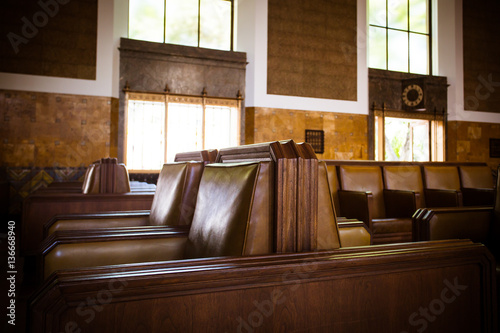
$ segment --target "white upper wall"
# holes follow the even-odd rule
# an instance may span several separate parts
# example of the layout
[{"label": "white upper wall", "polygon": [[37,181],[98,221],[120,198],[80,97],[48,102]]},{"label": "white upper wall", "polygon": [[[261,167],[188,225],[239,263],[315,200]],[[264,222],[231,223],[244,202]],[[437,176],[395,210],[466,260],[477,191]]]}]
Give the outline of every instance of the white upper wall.
[{"label": "white upper wall", "polygon": [[[119,53],[118,48],[120,36],[127,37],[128,0],[98,0],[98,6],[97,54],[97,63],[96,80],[86,80],[33,75],[5,73],[0,73],[0,89],[4,89],[41,92],[73,94],[97,96],[103,96],[118,97],[119,93],[118,80],[119,82]],[[119,17],[122,19],[116,20],[112,19]]]}]

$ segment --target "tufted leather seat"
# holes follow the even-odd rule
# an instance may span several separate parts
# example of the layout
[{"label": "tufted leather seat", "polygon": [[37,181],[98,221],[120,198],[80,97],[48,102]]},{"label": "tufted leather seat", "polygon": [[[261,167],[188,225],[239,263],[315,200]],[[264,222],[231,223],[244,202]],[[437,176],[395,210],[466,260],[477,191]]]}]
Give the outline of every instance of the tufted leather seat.
[{"label": "tufted leather seat", "polygon": [[379,166],[358,166],[344,165],[339,167],[339,176],[341,187],[339,194],[339,198],[342,214],[349,218],[355,218],[365,222],[372,233],[373,243],[378,244],[394,242],[412,241],[412,225],[411,214],[407,216],[389,216],[386,212],[391,210],[386,208],[394,203],[384,201],[384,188],[381,169]]}]

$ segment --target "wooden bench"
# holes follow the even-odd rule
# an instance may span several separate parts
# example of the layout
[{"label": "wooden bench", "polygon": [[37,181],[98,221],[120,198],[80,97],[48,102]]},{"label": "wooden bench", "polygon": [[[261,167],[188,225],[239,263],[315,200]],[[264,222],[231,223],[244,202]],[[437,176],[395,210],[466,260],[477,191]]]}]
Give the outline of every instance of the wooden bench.
[{"label": "wooden bench", "polygon": [[[57,215],[96,213],[125,211],[150,210],[156,187],[132,182],[130,193],[98,193],[90,195],[82,194],[82,190],[76,192],[73,185],[59,185],[55,187],[59,190],[46,190],[38,191],[26,198],[23,203],[22,219],[21,254],[26,255],[36,255],[44,238],[44,224],[53,223],[52,219]],[[177,154],[176,159],[182,160],[197,161],[207,163],[213,161],[217,150],[204,151]],[[100,188],[100,182],[95,181],[95,186],[88,185],[92,181],[87,177],[81,187],[94,188]],[[91,174],[89,169],[87,176]]]},{"label": "wooden bench", "polygon": [[[469,193],[491,193],[493,186],[491,172],[484,174],[489,168],[483,163],[435,162],[390,162],[368,161],[326,161],[328,170],[332,193],[339,215],[364,221],[372,232],[372,239],[375,244],[385,243],[406,242],[412,240],[412,216],[418,208],[424,207],[461,205],[462,191]],[[476,204],[482,203],[484,205],[492,204],[490,194],[486,194],[474,202]],[[467,176],[459,177],[459,168],[466,170],[474,170]],[[438,183],[446,183],[446,178],[451,178],[449,184],[453,183],[453,188]],[[490,189],[475,188],[468,190],[464,189],[474,186],[486,187],[489,183]],[[468,183],[460,183],[468,179]],[[466,203],[472,203],[470,199]]]},{"label": "wooden bench", "polygon": [[[151,237],[158,238],[165,232],[166,228],[158,227],[158,234],[154,234],[154,228],[150,227],[120,228],[122,221],[113,219],[113,214],[109,214],[108,221],[94,220],[82,215],[83,220],[61,220],[60,229],[52,230],[41,251],[43,255],[41,266],[61,268],[69,264],[73,267],[93,265],[92,252],[100,252],[96,256],[98,263],[102,264],[105,256],[104,251],[113,253],[117,251],[127,252],[126,247],[120,244],[125,243],[132,247],[130,240],[126,239],[129,234],[136,244],[140,244],[140,233],[144,230],[144,240]],[[318,199],[317,206],[318,215],[317,223],[310,223],[309,226],[317,227],[317,231],[304,230],[303,233],[314,234],[316,238],[311,238],[307,245],[319,250],[326,250],[340,247],[342,241],[345,246],[370,245],[370,235],[363,225],[354,221],[342,226],[339,239],[339,232],[335,218],[335,214],[326,177],[326,171],[322,162],[319,172],[320,181],[310,182],[319,186],[316,195]],[[253,204],[259,207],[266,205],[271,208],[255,210],[262,212],[256,218],[260,220],[274,220],[273,213],[276,209],[273,204],[275,199],[279,202],[293,194],[297,194],[300,190],[287,186],[280,186],[283,182],[274,183],[274,163],[271,159],[269,148],[276,149],[282,146],[270,144],[257,147],[267,149],[267,158],[260,158],[261,168]],[[183,164],[164,165],[158,186],[160,194],[155,195],[155,202],[166,210],[174,211],[179,208],[167,203],[173,200],[167,189],[179,187],[171,182],[162,183],[168,176],[178,178],[174,170],[194,164],[193,163]],[[278,244],[287,242],[286,233],[281,233],[270,241],[276,251],[284,251],[278,248]],[[147,260],[150,249],[142,256],[134,250],[134,254],[131,258],[131,262],[138,260]],[[239,162],[244,160],[246,155],[239,149],[237,154],[231,151],[232,157],[236,156]],[[109,264],[123,263],[123,258],[117,259],[113,256],[105,260]],[[87,230],[101,223],[105,226],[113,226],[113,229]],[[287,173],[301,179],[305,183],[310,181],[303,176],[299,177],[299,171]],[[225,163],[232,161],[226,151],[222,151],[221,159],[225,158]],[[85,253],[86,257],[79,260],[69,260],[74,256],[81,255]],[[45,268],[45,277],[56,268]],[[168,230],[179,231],[170,227],[178,224],[172,223],[167,223]],[[64,256],[65,264],[53,264]],[[314,191],[311,186],[304,186],[309,191]],[[297,153],[304,147],[298,145]],[[261,233],[258,238],[268,238]],[[254,146],[250,148],[253,152],[258,148]],[[300,205],[292,210],[301,209]],[[267,230],[266,235],[270,235],[271,231]],[[96,214],[96,218],[105,214]],[[272,193],[268,193],[269,189],[273,189]],[[157,256],[149,256],[155,260]],[[279,156],[279,151],[273,154]],[[143,216],[133,216],[137,219]],[[311,156],[309,163],[314,160]],[[317,177],[317,170],[313,173]],[[293,145],[292,142],[284,145]],[[292,193],[283,193],[290,190]],[[78,224],[85,226],[82,229]],[[284,241],[279,241],[280,236]],[[153,245],[147,245],[148,249]]]},{"label": "wooden bench", "polygon": [[497,179],[496,194],[496,201],[494,207],[461,207],[439,208],[422,208],[417,211],[413,218],[414,241],[438,240],[456,238],[465,238],[486,244],[498,260],[500,259],[500,179]]},{"label": "wooden bench", "polygon": [[349,333],[354,332],[401,332],[427,329],[431,332],[496,332],[497,323],[493,259],[484,246],[466,241],[443,241],[377,246],[298,254],[291,253],[249,257],[181,260],[168,262],[61,271],[54,273],[34,297],[29,309],[29,332],[61,332],[65,331],[98,332],[163,332],[167,331],[200,332],[304,331]]},{"label": "wooden bench", "polygon": [[[493,257],[483,245],[464,240],[412,243],[392,245],[339,248],[339,239],[331,241],[332,249],[320,249],[325,239],[325,216],[335,216],[332,196],[325,192],[327,175],[306,145],[300,146],[289,141],[227,150],[220,154],[219,162],[232,163],[250,156],[261,161],[249,163],[272,166],[273,172],[264,173],[266,179],[256,178],[274,197],[274,201],[265,196],[252,203],[269,208],[258,209],[256,219],[271,229],[273,242],[268,253],[241,257],[241,242],[229,252],[210,251],[209,255],[224,257],[188,259],[151,263],[138,262],[120,265],[54,270],[33,297],[29,309],[30,331],[44,332],[69,330],[119,332],[134,332],[141,329],[150,332],[177,331],[273,331],[279,328],[285,331],[334,331],[342,332],[405,331],[428,328],[433,331],[496,332],[496,302]],[[214,219],[211,200],[206,200],[197,210],[210,220]],[[430,311],[437,320],[430,320],[421,313],[422,307]],[[320,202],[330,202],[330,208],[322,212]],[[199,223],[194,235],[206,235]],[[199,257],[197,249],[189,257]],[[199,237],[188,237],[192,242]]]}]

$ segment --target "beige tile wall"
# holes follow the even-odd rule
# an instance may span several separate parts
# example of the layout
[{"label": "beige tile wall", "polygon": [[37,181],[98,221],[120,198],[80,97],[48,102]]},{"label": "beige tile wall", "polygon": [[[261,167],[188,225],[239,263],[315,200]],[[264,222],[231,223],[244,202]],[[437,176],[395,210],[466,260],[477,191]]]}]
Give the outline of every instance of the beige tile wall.
[{"label": "beige tile wall", "polygon": [[496,169],[500,162],[500,158],[490,158],[489,149],[489,139],[492,138],[500,139],[500,124],[483,123],[475,122],[453,121],[448,121],[448,140],[447,145],[449,161],[456,161],[487,162],[492,169]]},{"label": "beige tile wall", "polygon": [[324,154],[318,154],[318,158],[323,159],[352,160],[350,159],[368,159],[367,116],[326,112],[303,111],[267,108],[246,108],[245,127],[245,143],[248,144],[287,139],[292,139],[302,143],[305,139],[305,129],[325,130],[325,150]]},{"label": "beige tile wall", "polygon": [[117,128],[118,100],[110,97],[102,97],[17,91],[0,90],[0,166],[24,166],[51,167],[55,166],[68,167],[85,166],[102,157],[117,155]]}]

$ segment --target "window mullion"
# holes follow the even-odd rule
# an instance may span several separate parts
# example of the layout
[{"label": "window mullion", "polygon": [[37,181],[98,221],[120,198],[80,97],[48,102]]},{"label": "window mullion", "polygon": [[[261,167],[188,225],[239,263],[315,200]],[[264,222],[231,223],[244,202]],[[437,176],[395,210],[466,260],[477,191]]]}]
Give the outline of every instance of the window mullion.
[{"label": "window mullion", "polygon": [[166,41],[166,22],[167,10],[166,8],[167,4],[167,0],[164,0],[164,18],[163,35],[163,43],[167,42]]},{"label": "window mullion", "polygon": [[388,64],[389,56],[389,50],[388,43],[389,45],[388,34],[388,30],[389,32],[388,25],[388,17],[389,13],[388,12],[388,0],[386,0],[386,21],[385,25],[386,33],[386,70],[389,70]]},{"label": "window mullion", "polygon": [[[410,65],[411,64],[410,59],[411,55],[410,50],[410,11],[410,0],[407,0],[407,30],[408,28],[407,34],[408,42],[407,46],[408,50],[408,73],[410,73],[411,72]],[[413,152],[411,153],[413,154]],[[413,159],[413,155],[412,156]]]},{"label": "window mullion", "polygon": [[430,75],[434,74],[432,72],[432,0],[428,0],[428,43],[429,47],[428,58],[428,74]]},{"label": "window mullion", "polygon": [[201,0],[198,0],[198,47],[200,47],[200,40],[201,30],[200,32],[201,24]]}]

